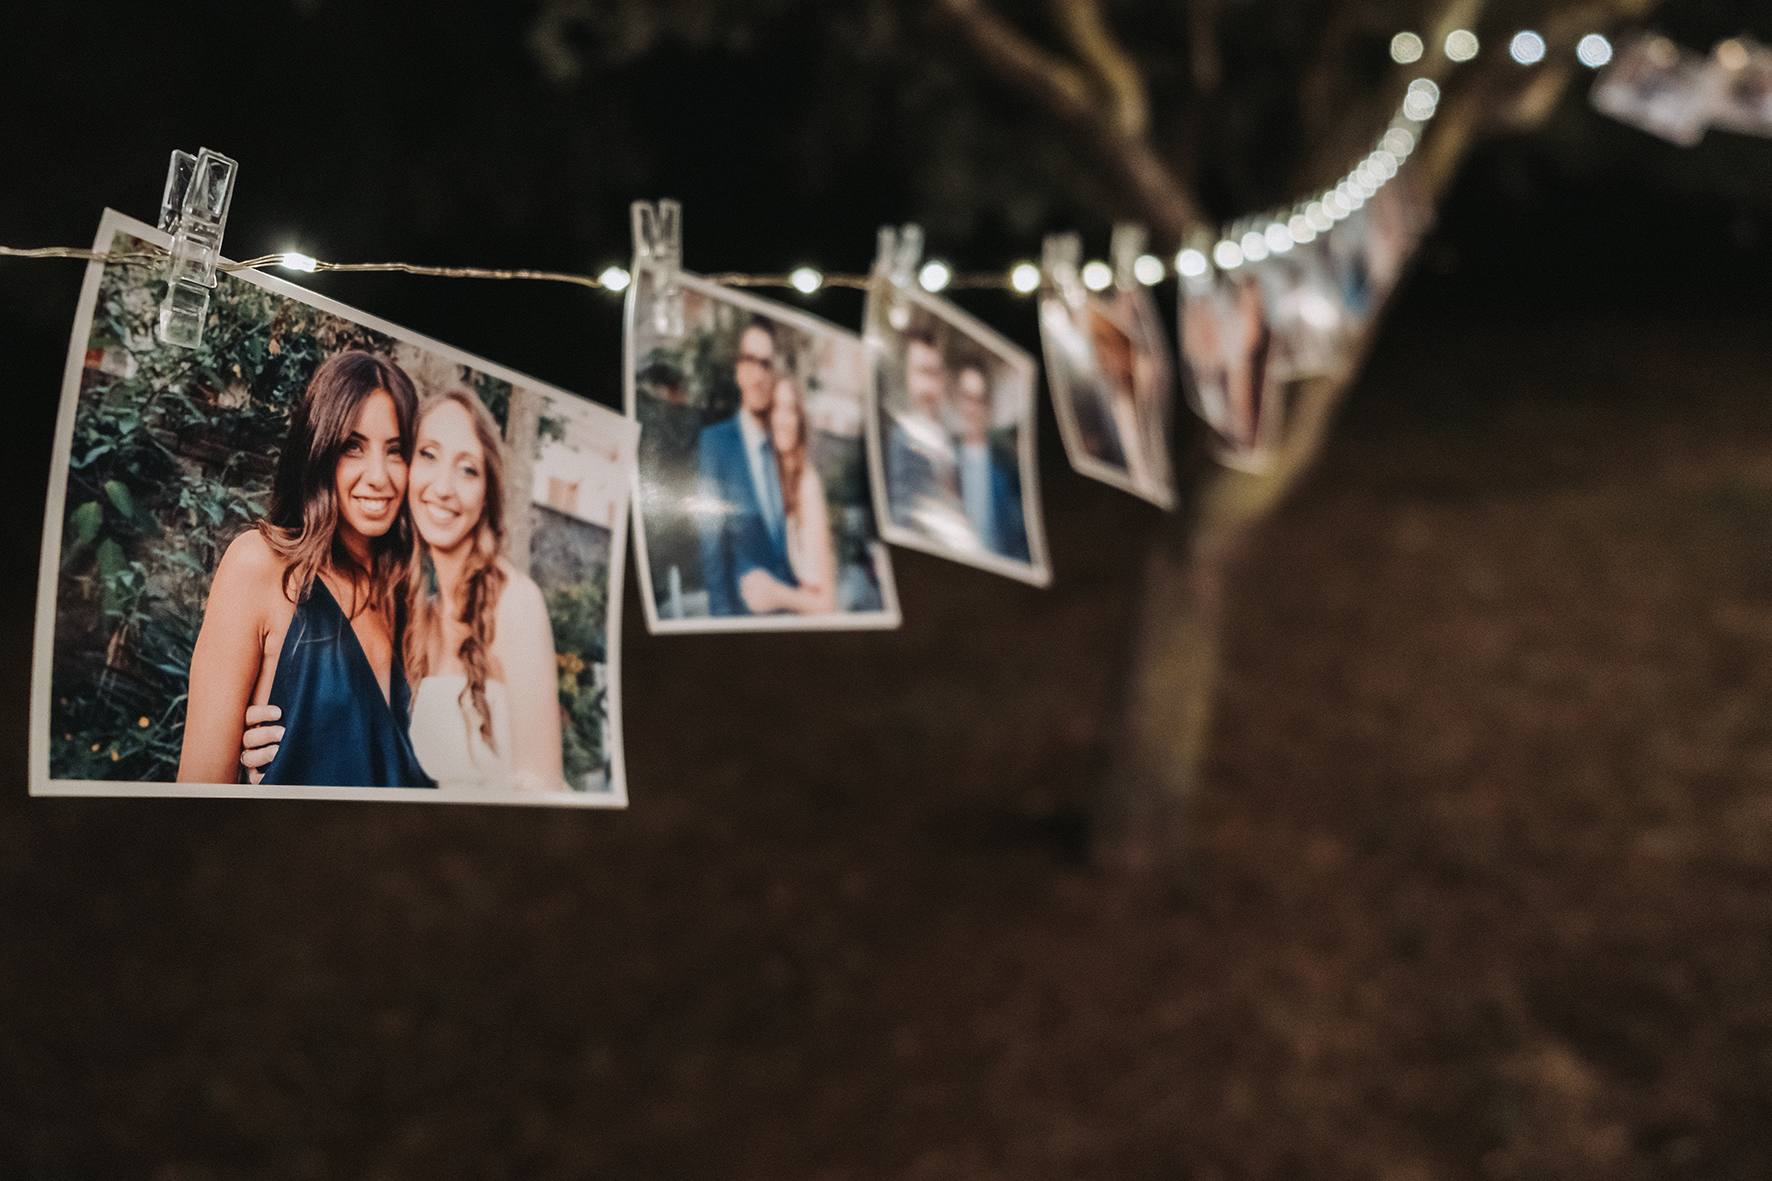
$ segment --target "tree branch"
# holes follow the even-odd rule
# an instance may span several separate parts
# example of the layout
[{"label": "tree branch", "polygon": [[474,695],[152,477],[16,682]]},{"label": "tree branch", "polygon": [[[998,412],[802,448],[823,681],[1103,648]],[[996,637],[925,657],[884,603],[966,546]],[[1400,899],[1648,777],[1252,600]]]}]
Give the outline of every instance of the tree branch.
[{"label": "tree branch", "polygon": [[1069,44],[1094,75],[1108,101],[1114,123],[1122,136],[1142,139],[1149,129],[1149,108],[1144,79],[1137,65],[1107,27],[1098,0],[1052,0],[1053,13]]},{"label": "tree branch", "polygon": [[1108,167],[1134,214],[1148,225],[1158,248],[1174,248],[1196,228],[1207,224],[1190,184],[1158,154],[1148,138],[1149,110],[1141,77],[1134,63],[1106,29],[1094,0],[1054,0],[1075,10],[1062,18],[1073,45],[1089,47],[1085,57],[1095,75],[1035,44],[981,0],[933,0],[955,24],[977,58],[1004,81],[1024,92],[1073,129]]},{"label": "tree branch", "polygon": [[939,6],[954,20],[977,56],[1003,79],[1042,103],[1053,113],[1073,125],[1086,125],[1094,120],[1095,110],[1088,79],[1081,70],[1032,42],[980,0],[938,0]]}]

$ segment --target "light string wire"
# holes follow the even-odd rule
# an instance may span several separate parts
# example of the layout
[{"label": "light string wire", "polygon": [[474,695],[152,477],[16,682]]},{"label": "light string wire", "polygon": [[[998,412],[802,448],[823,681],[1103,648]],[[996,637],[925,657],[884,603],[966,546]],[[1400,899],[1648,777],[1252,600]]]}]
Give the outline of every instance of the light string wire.
[{"label": "light string wire", "polygon": [[[1416,145],[1422,125],[1432,118],[1441,93],[1437,85],[1425,77],[1410,83],[1407,94],[1377,145],[1339,183],[1291,207],[1236,219],[1213,233],[1200,233],[1168,263],[1149,254],[1138,259],[1137,278],[1147,286],[1173,275],[1185,280],[1203,278],[1209,270],[1228,271],[1309,242],[1358,209],[1397,173]],[[430,266],[406,263],[331,263],[296,252],[282,252],[237,262],[218,262],[215,269],[228,273],[278,268],[307,272],[403,273],[430,277],[563,282],[596,290],[624,291],[633,280],[629,272],[613,265],[597,276],[547,270]],[[716,273],[704,277],[715,283],[734,288],[791,288],[807,295],[826,287],[866,290],[876,279],[870,274],[825,274],[807,266],[789,274]],[[1008,272],[955,273],[944,263],[930,262],[923,275],[936,270],[938,278],[920,280],[925,290],[1008,290],[1025,296],[1039,285],[1039,269],[1029,262],[1016,263]],[[17,248],[0,245],[0,257],[73,259],[119,265],[162,267],[170,252],[149,245],[146,252],[118,253],[66,247]],[[1537,65],[1544,58],[1544,38],[1524,29],[1509,44],[1510,55],[1522,66]],[[1611,61],[1612,46],[1595,32],[1582,38],[1575,51],[1579,62],[1596,70]],[[1447,36],[1442,50],[1449,61],[1459,65],[1477,56],[1479,45],[1476,35],[1460,28]],[[1419,61],[1426,47],[1418,35],[1403,31],[1390,41],[1392,61],[1405,65]],[[1092,278],[1112,274],[1104,263],[1092,262],[1084,269],[1086,287],[1098,289]]]}]

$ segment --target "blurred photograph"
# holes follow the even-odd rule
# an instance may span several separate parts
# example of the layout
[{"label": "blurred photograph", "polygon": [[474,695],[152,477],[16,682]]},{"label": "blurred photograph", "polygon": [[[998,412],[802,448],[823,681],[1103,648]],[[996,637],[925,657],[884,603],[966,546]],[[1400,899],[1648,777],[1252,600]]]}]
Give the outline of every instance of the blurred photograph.
[{"label": "blurred photograph", "polygon": [[[252,271],[220,276],[199,348],[168,347],[153,332],[163,284],[154,266],[95,263],[89,268],[64,386],[44,536],[33,682],[32,791],[38,794],[227,795],[595,805],[625,805],[616,669],[623,530],[636,429],[617,413]],[[168,239],[144,224],[107,212],[96,248],[139,253]]]},{"label": "blurred photograph", "polygon": [[947,301],[880,280],[870,288],[865,319],[875,401],[867,426],[881,533],[887,540],[1039,585],[1050,581],[1038,491],[1033,426],[1033,358]]},{"label": "blurred photograph", "polygon": [[1740,133],[1765,137],[1772,136],[1772,49],[1746,37],[1721,41],[1713,50],[1711,58],[1720,77],[1710,122],[1713,126]]},{"label": "blurred photograph", "polygon": [[1050,286],[1040,299],[1041,335],[1056,416],[1071,464],[1078,472],[1131,492],[1164,508],[1172,507],[1175,497],[1169,450],[1173,381],[1167,346],[1153,300],[1145,289],[1118,291],[1104,297],[1085,295],[1076,304]]},{"label": "blurred photograph", "polygon": [[853,334],[789,308],[689,276],[680,278],[683,334],[667,338],[656,329],[651,278],[642,270],[629,293],[626,406],[641,428],[635,487],[638,569],[649,630],[663,632],[896,627],[899,616],[889,554],[876,531],[864,433],[868,364],[861,340]]},{"label": "blurred photograph", "polygon": [[1709,57],[1683,47],[1659,34],[1644,34],[1620,46],[1613,61],[1597,78],[1589,99],[1594,108],[1615,119],[1678,145],[1692,146],[1700,142],[1719,104],[1720,72]]},{"label": "blurred photograph", "polygon": [[1186,288],[1181,308],[1182,354],[1187,370],[1185,387],[1191,407],[1213,432],[1213,451],[1219,462],[1239,470],[1258,471],[1266,468],[1281,430],[1284,407],[1284,384],[1274,371],[1275,334],[1267,318],[1261,282],[1247,266],[1227,275],[1213,275]]}]

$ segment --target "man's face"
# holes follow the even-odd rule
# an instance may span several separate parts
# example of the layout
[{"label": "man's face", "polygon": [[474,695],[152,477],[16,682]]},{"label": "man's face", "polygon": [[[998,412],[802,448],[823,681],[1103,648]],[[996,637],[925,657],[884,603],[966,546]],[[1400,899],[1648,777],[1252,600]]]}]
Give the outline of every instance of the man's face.
[{"label": "man's face", "polygon": [[772,404],[776,379],[775,352],[774,342],[768,332],[758,327],[750,327],[742,334],[735,369],[735,378],[740,390],[743,408],[759,418],[766,416]]},{"label": "man's face", "polygon": [[906,355],[906,379],[907,393],[914,409],[929,418],[939,420],[941,404],[946,396],[947,378],[946,366],[940,350],[922,341],[913,340],[908,345]]},{"label": "man's face", "polygon": [[975,444],[984,441],[988,430],[990,411],[987,382],[983,373],[977,368],[969,367],[961,370],[956,382],[956,399],[963,427],[963,438],[966,443]]}]

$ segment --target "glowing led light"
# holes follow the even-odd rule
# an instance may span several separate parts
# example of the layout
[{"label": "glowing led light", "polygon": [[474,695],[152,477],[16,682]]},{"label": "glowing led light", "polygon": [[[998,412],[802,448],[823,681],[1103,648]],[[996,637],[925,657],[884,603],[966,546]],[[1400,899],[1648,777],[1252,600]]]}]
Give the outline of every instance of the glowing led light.
[{"label": "glowing led light", "polygon": [[1363,188],[1375,191],[1382,179],[1369,165],[1362,163],[1351,175],[1350,179]]},{"label": "glowing led light", "polygon": [[919,283],[927,291],[934,293],[946,288],[952,277],[952,272],[946,264],[938,261],[931,261],[923,266],[919,273]]},{"label": "glowing led light", "polygon": [[1016,265],[1010,273],[1010,282],[1012,289],[1021,294],[1029,294],[1039,286],[1041,276],[1040,269],[1032,263],[1024,262]]},{"label": "glowing led light", "polygon": [[1400,161],[1412,151],[1415,145],[1415,138],[1406,128],[1394,127],[1389,130],[1380,141],[1384,148],[1390,152]]},{"label": "glowing led light", "polygon": [[1534,31],[1524,30],[1515,35],[1510,43],[1509,50],[1510,54],[1515,61],[1523,65],[1535,65],[1544,59],[1546,47],[1543,38]]},{"label": "glowing led light", "polygon": [[1287,225],[1278,221],[1269,225],[1264,232],[1264,236],[1268,250],[1273,254],[1283,254],[1289,251],[1295,243],[1294,238]]},{"label": "glowing led light", "polygon": [[1298,214],[1291,217],[1288,223],[1288,230],[1296,244],[1307,244],[1313,241],[1317,235],[1317,230],[1304,214]]},{"label": "glowing led light", "polygon": [[1176,271],[1183,277],[1192,278],[1202,276],[1207,268],[1206,255],[1197,249],[1189,248],[1178,252],[1175,261]]},{"label": "glowing led light", "polygon": [[1390,45],[1390,53],[1392,60],[1400,64],[1410,64],[1420,59],[1424,50],[1423,41],[1416,33],[1404,31],[1397,34],[1392,38]]},{"label": "glowing led light", "polygon": [[1159,258],[1148,254],[1139,256],[1135,261],[1133,268],[1134,277],[1143,285],[1150,286],[1161,282],[1165,274],[1165,266]]},{"label": "glowing led light", "polygon": [[1352,211],[1338,192],[1332,192],[1325,195],[1321,203],[1323,209],[1332,222],[1345,218]]},{"label": "glowing led light", "polygon": [[1350,213],[1359,209],[1363,206],[1365,200],[1364,195],[1358,191],[1350,184],[1344,183],[1338,186],[1334,194],[1340,201],[1343,207]]},{"label": "glowing led light", "polygon": [[1233,269],[1241,265],[1244,259],[1243,252],[1236,243],[1227,239],[1219,241],[1213,250],[1213,259],[1221,269],[1228,270]]},{"label": "glowing led light", "polygon": [[1240,250],[1246,262],[1258,262],[1264,260],[1270,253],[1265,239],[1261,232],[1252,230],[1245,233],[1239,241]]},{"label": "glowing led light", "polygon": [[1419,122],[1424,122],[1434,115],[1437,104],[1436,100],[1423,91],[1412,91],[1406,95],[1401,108],[1405,115]]},{"label": "glowing led light", "polygon": [[1448,34],[1444,43],[1445,57],[1454,62],[1466,62],[1477,56],[1479,49],[1479,40],[1473,32],[1463,29],[1457,29]]},{"label": "glowing led light", "polygon": [[627,270],[612,265],[599,274],[599,280],[607,290],[614,292],[624,291],[629,285],[632,278]]},{"label": "glowing led light", "polygon": [[791,273],[789,280],[792,286],[803,294],[810,294],[818,290],[823,285],[823,275],[815,269],[810,267],[800,267]]},{"label": "glowing led light", "polygon": [[1610,42],[1601,34],[1593,33],[1581,38],[1576,47],[1577,58],[1584,65],[1597,70],[1612,60],[1613,52]]},{"label": "glowing led light", "polygon": [[1102,291],[1113,282],[1113,270],[1107,264],[1095,259],[1085,264],[1081,271],[1083,285],[1091,291]]},{"label": "glowing led light", "polygon": [[297,252],[283,252],[279,264],[282,268],[287,269],[312,273],[317,270],[317,260],[310,256]]},{"label": "glowing led light", "polygon": [[1720,42],[1714,48],[1713,53],[1717,62],[1725,69],[1734,72],[1742,69],[1748,64],[1749,56],[1747,50],[1739,40],[1731,38]]},{"label": "glowing led light", "polygon": [[1408,94],[1419,94],[1425,96],[1427,100],[1436,104],[1440,96],[1440,88],[1429,78],[1418,78],[1411,82],[1408,88]]},{"label": "glowing led light", "polygon": [[1325,232],[1334,224],[1335,218],[1325,206],[1327,202],[1315,201],[1308,204],[1304,212],[1303,217],[1312,229],[1320,233]]}]

